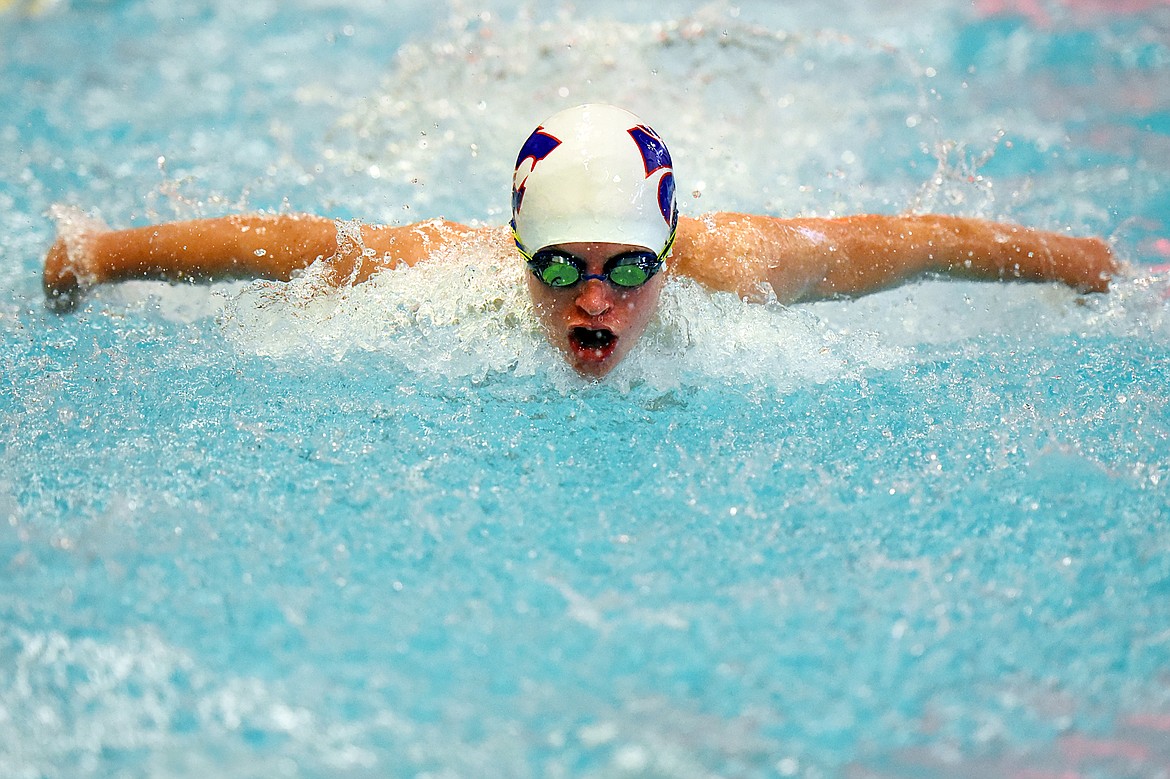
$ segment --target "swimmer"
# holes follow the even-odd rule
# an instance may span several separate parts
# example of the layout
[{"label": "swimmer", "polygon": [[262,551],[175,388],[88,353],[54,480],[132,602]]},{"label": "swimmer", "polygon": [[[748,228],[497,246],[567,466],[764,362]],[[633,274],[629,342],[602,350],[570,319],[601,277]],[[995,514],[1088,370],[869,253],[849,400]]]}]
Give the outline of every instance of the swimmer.
[{"label": "swimmer", "polygon": [[550,341],[583,377],[601,378],[627,355],[652,319],[667,274],[687,275],[711,290],[733,292],[745,300],[789,303],[861,295],[929,274],[988,280],[1058,281],[1084,293],[1105,291],[1119,267],[1109,247],[1100,239],[1076,237],[976,219],[937,215],[865,215],[836,218],[787,218],[719,212],[696,218],[678,216],[671,156],[661,137],[633,114],[609,105],[591,104],[563,110],[540,125],[523,144],[514,170],[511,227],[471,227],[440,219],[403,226],[360,226],[360,243],[346,239],[333,220],[309,215],[237,215],[113,231],[91,230],[57,239],[46,257],[43,281],[48,305],[58,311],[71,310],[91,285],[132,279],[209,280],[256,277],[286,281],[314,262],[327,262],[335,284],[360,283],[379,270],[407,266],[473,246],[517,254],[530,271],[525,274],[534,309]]}]

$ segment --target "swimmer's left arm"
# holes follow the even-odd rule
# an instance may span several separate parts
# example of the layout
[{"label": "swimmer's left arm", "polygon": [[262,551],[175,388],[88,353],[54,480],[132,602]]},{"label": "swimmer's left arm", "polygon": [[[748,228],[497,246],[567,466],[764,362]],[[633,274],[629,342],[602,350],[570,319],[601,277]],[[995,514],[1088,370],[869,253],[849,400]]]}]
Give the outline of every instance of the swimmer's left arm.
[{"label": "swimmer's left arm", "polygon": [[745,297],[761,297],[769,286],[781,302],[859,295],[884,289],[909,279],[931,273],[983,280],[1059,281],[1083,292],[1104,292],[1120,267],[1107,244],[1096,238],[1083,238],[975,219],[937,215],[783,219],[737,214],[717,214],[680,225],[680,249],[691,256],[679,262],[679,270],[714,288],[732,290]]},{"label": "swimmer's left arm", "polygon": [[853,296],[889,287],[908,279],[932,273],[977,280],[998,281],[1053,281],[1063,283],[1082,293],[1107,292],[1110,280],[1120,268],[1108,244],[1097,238],[1083,238],[1011,224],[951,216],[923,215],[919,216],[861,216],[830,220],[791,220],[789,227],[807,236],[821,230],[825,235],[813,244],[825,272],[806,293],[809,297]]}]

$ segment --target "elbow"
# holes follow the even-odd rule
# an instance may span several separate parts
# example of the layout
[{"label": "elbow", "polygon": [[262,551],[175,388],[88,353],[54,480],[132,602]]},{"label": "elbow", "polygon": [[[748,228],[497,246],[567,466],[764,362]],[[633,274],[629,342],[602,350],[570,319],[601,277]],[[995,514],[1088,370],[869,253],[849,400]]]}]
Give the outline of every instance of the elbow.
[{"label": "elbow", "polygon": [[1098,238],[1076,238],[1076,252],[1067,264],[1068,274],[1064,281],[1082,293],[1108,293],[1112,279],[1120,273],[1122,267],[1115,254],[1105,241]]}]

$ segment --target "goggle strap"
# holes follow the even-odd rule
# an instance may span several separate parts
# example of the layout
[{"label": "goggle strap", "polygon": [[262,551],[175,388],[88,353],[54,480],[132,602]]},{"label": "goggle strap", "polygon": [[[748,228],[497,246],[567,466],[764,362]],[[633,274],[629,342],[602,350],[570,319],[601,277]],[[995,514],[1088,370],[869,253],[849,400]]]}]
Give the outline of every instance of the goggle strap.
[{"label": "goggle strap", "polygon": [[677,205],[675,208],[670,232],[664,248],[658,254],[656,259],[660,262],[664,262],[671,250],[676,239],[678,220]]},{"label": "goggle strap", "polygon": [[511,232],[515,246],[522,257],[528,262],[532,261],[533,255],[525,247],[521,240],[517,230],[514,217],[510,222]]}]

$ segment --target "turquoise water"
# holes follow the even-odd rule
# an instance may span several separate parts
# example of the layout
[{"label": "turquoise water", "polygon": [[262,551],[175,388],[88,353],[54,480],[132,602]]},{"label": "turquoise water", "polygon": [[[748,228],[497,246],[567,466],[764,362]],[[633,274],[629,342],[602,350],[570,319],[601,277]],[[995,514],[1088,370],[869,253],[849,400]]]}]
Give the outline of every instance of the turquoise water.
[{"label": "turquoise water", "polygon": [[[1170,341],[1165,264],[1170,258],[1170,19],[1164,6],[1118,17],[1051,5],[1051,27],[1016,17],[981,18],[968,4],[679,6],[667,16],[601,4],[577,12],[303,0],[297,3],[63,3],[1,14],[0,230],[0,774],[17,777],[749,776],[1158,776],[1170,773]],[[464,221],[503,222],[513,148],[542,116],[563,105],[601,98],[632,105],[673,143],[687,213],[737,208],[783,214],[934,209],[1109,236],[1131,269],[1109,295],[1082,299],[1059,287],[924,281],[857,301],[758,307],[674,281],[644,346],[601,385],[573,377],[533,327],[513,266],[471,256],[474,273],[440,263],[384,276],[348,293],[316,294],[313,274],[287,285],[174,286],[141,282],[100,290],[70,317],[42,310],[38,272],[54,230],[48,208],[62,202],[118,226],[246,209],[295,210],[395,222],[441,214]]]}]

